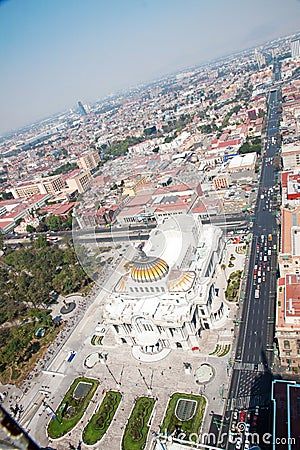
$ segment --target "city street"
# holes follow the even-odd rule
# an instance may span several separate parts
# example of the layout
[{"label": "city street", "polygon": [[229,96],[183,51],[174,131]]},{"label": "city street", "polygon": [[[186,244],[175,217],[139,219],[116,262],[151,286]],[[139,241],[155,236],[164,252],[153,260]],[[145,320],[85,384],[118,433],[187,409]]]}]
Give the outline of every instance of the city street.
[{"label": "city street", "polygon": [[[245,416],[247,412],[251,431],[263,433],[269,431],[271,426],[269,418],[270,398],[272,373],[275,301],[277,266],[278,228],[274,215],[276,211],[275,201],[273,200],[276,181],[274,168],[271,162],[276,155],[277,123],[277,91],[271,91],[269,115],[266,143],[266,150],[262,160],[261,176],[255,213],[255,218],[252,230],[253,234],[246,291],[243,300],[243,310],[239,328],[239,336],[236,349],[235,361],[231,384],[227,403],[224,424],[219,433],[226,432],[230,438],[230,432],[235,432],[237,423],[245,421]],[[229,439],[225,447],[231,449],[236,448],[234,438],[232,444]],[[261,408],[259,416],[254,418],[254,411],[257,406]]]}]

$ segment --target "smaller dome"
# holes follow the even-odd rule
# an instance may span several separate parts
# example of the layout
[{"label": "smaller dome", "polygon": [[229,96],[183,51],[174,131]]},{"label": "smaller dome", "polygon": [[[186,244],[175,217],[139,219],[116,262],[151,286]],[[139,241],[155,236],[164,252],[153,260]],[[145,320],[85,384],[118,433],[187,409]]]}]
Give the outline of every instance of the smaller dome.
[{"label": "smaller dome", "polygon": [[157,281],[161,279],[167,275],[169,268],[166,262],[160,258],[155,258],[147,257],[143,260],[134,261],[134,265],[131,269],[131,276],[134,281],[139,282],[150,282]]},{"label": "smaller dome", "polygon": [[195,277],[196,276],[194,271],[183,271],[183,272],[176,270],[171,271],[169,278],[168,287],[168,288],[170,292],[183,292],[187,291],[191,289],[194,283]]}]

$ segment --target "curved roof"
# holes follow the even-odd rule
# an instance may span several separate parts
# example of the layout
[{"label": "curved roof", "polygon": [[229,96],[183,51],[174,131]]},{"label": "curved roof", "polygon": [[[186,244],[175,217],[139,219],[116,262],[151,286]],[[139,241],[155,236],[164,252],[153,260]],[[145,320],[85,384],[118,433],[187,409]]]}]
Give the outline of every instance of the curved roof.
[{"label": "curved roof", "polygon": [[193,271],[179,272],[181,271],[172,271],[169,279],[168,286],[170,292],[182,292],[190,290],[192,288],[195,278],[195,272]]},{"label": "curved roof", "polygon": [[133,266],[131,269],[131,277],[134,281],[139,282],[150,282],[157,281],[161,279],[166,276],[169,270],[169,266],[165,261],[160,258],[154,257],[148,257],[146,255],[133,262]]}]

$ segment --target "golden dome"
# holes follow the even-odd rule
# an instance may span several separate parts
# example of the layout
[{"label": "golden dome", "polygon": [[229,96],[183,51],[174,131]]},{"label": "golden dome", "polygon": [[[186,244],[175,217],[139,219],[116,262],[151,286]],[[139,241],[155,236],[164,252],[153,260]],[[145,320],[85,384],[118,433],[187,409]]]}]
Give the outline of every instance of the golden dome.
[{"label": "golden dome", "polygon": [[173,270],[170,275],[168,284],[168,288],[170,292],[182,292],[190,290],[192,288],[195,278],[195,272],[193,271],[184,271],[184,272]]},{"label": "golden dome", "polygon": [[161,258],[144,256],[144,257],[134,261],[133,266],[131,269],[131,276],[134,281],[139,282],[151,282],[159,280],[166,276],[168,272],[169,268],[167,263],[163,260]]}]

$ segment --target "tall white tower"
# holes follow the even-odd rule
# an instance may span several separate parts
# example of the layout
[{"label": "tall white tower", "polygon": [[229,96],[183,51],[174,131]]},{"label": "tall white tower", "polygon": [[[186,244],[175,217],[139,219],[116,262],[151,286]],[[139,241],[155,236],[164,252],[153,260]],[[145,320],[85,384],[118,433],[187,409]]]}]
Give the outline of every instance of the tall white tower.
[{"label": "tall white tower", "polygon": [[300,57],[300,38],[298,37],[291,40],[291,55],[292,59],[296,59]]}]

